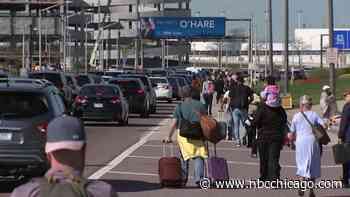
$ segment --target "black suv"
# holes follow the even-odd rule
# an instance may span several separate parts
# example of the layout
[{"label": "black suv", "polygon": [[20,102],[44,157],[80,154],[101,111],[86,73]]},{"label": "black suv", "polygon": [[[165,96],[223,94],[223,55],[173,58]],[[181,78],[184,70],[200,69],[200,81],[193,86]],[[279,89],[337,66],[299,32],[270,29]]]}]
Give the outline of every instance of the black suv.
[{"label": "black suv", "polygon": [[45,71],[43,72],[35,72],[29,73],[29,78],[36,79],[45,79],[51,82],[60,90],[64,97],[66,106],[71,106],[74,100],[73,95],[73,90],[69,85],[65,76],[64,73],[60,72],[49,71]]},{"label": "black suv", "polygon": [[145,75],[141,74],[122,74],[124,75],[119,75],[118,78],[133,78],[140,79],[145,87],[145,89],[148,95],[149,95],[150,101],[150,107],[151,113],[155,114],[156,113],[157,103],[156,93],[154,89],[156,86],[157,88],[157,84],[152,84],[150,79]]},{"label": "black suv", "polygon": [[22,176],[31,177],[39,176],[43,175],[48,168],[48,164],[45,153],[46,131],[49,122],[56,117],[63,115],[66,109],[57,89],[52,84],[42,80],[18,79],[0,79],[0,177],[7,177],[18,178]]}]

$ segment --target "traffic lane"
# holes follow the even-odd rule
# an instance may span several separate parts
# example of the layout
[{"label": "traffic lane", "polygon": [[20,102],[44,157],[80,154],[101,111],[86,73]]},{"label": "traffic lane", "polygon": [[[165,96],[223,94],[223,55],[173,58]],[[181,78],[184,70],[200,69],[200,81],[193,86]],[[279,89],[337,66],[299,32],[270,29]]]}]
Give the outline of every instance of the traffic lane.
[{"label": "traffic lane", "polygon": [[89,176],[99,169],[105,166],[107,163],[120,154],[129,147],[138,142],[139,139],[148,132],[152,131],[156,127],[160,126],[159,124],[163,119],[169,118],[176,104],[157,103],[157,114],[152,114],[149,118],[145,119],[140,119],[138,115],[131,114],[129,120],[129,126],[119,126],[115,124],[111,124],[107,123],[106,124],[96,123],[87,123],[86,127],[88,142],[86,158],[86,162],[85,175]]},{"label": "traffic lane", "polygon": [[[163,146],[160,141],[150,141],[137,150],[111,171],[103,177],[104,179],[112,183],[115,188],[119,193],[120,196],[177,196],[189,193],[194,196],[232,196],[232,190],[210,190],[204,193],[198,189],[193,188],[194,184],[191,178],[188,187],[183,189],[168,189],[160,188],[159,184],[158,167],[158,160],[164,155],[163,150]],[[243,148],[234,148],[227,143],[220,143],[218,146],[218,156],[228,159],[228,165],[231,178],[235,179],[254,180],[259,177],[259,160],[250,158],[249,149]],[[295,152],[286,148],[282,151],[281,162],[287,166],[282,166],[281,175],[281,179],[298,180],[295,174],[296,168],[294,163]],[[296,190],[282,190],[256,189],[254,190],[233,190],[238,196],[254,196],[259,195],[264,196],[296,196]],[[328,179],[338,180],[341,174],[341,170],[340,166],[325,166],[323,163],[322,176],[321,180]],[[340,196],[344,197],[349,194],[347,190],[333,189],[327,190],[317,190],[317,194],[322,194],[319,196]],[[323,161],[331,160],[332,156],[329,150],[330,147],[326,147],[325,155],[323,157]],[[190,175],[193,171],[193,163],[190,161]],[[179,156],[176,146],[174,146],[174,155]],[[167,155],[171,154],[170,153],[171,146],[167,146]],[[230,150],[226,150],[229,146],[233,148]],[[226,149],[223,152],[221,149]],[[283,160],[288,159],[288,161]]]}]

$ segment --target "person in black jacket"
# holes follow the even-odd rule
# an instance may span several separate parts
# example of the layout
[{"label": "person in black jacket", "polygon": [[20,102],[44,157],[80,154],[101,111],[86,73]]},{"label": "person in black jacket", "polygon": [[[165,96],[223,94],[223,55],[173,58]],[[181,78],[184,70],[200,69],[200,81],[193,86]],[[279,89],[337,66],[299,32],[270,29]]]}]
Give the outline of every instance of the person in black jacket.
[{"label": "person in black jacket", "polygon": [[224,78],[222,75],[218,76],[214,83],[216,94],[217,92],[216,99],[217,104],[219,104],[221,102],[223,94],[224,94],[224,90],[225,84]]},{"label": "person in black jacket", "polygon": [[[341,142],[350,143],[350,90],[344,94],[345,104],[345,105],[343,108],[342,116],[341,120],[340,127],[338,135],[339,139]],[[343,164],[343,184],[345,187],[349,187],[350,171],[350,162]]]},{"label": "person in black jacket", "polygon": [[280,152],[283,146],[284,132],[287,122],[287,115],[285,111],[281,106],[277,107],[271,107],[262,102],[259,106],[253,117],[252,123],[258,130],[258,148],[260,160],[260,180],[264,181],[269,180],[275,180],[280,178],[280,172],[281,168],[279,164]]},{"label": "person in black jacket", "polygon": [[239,148],[241,145],[241,139],[246,136],[240,136],[240,127],[246,119],[247,118],[249,105],[253,100],[254,99],[253,92],[248,86],[244,85],[244,78],[240,76],[239,75],[237,81],[232,83],[230,87],[229,94],[230,102],[228,111],[229,110],[232,118],[231,123],[234,125],[231,125],[232,131],[233,129],[234,139],[236,140],[236,144]]}]

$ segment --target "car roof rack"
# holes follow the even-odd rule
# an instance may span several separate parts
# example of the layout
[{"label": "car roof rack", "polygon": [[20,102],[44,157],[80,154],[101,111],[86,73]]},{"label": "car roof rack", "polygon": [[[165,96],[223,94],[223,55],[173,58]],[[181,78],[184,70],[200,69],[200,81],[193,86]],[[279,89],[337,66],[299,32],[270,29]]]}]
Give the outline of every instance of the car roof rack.
[{"label": "car roof rack", "polygon": [[36,86],[40,86],[42,88],[50,86],[54,85],[53,84],[53,83],[45,79],[36,79],[18,78],[0,78],[0,84],[2,83],[6,83],[9,88],[10,84],[20,84],[18,83],[27,84],[32,84]]}]

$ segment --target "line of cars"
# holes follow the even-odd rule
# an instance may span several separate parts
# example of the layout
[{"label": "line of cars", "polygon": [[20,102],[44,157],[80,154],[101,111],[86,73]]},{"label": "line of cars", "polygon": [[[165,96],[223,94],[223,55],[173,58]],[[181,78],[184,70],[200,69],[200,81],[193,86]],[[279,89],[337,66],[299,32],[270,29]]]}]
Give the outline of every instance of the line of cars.
[{"label": "line of cars", "polygon": [[73,115],[79,117],[83,120],[92,121],[108,121],[117,122],[121,125],[128,125],[130,113],[139,113],[141,117],[146,118],[152,113],[156,113],[157,109],[157,100],[166,100],[171,103],[173,99],[180,99],[182,88],[189,85],[189,76],[183,77],[172,75],[164,77],[151,77],[146,74],[138,73],[122,73],[117,76],[110,77],[103,81],[103,77],[95,74],[77,74],[47,71],[29,73],[27,78],[9,78],[6,76],[0,77],[0,178],[19,179],[22,177],[34,177],[43,175],[49,167],[44,150],[47,128],[50,121],[57,117],[64,115]]}]

